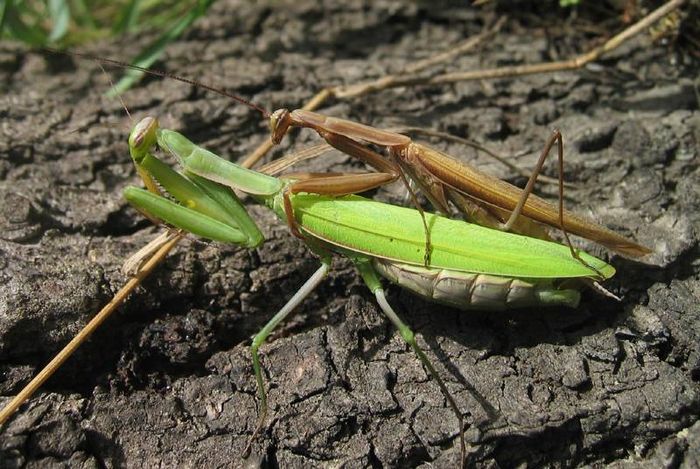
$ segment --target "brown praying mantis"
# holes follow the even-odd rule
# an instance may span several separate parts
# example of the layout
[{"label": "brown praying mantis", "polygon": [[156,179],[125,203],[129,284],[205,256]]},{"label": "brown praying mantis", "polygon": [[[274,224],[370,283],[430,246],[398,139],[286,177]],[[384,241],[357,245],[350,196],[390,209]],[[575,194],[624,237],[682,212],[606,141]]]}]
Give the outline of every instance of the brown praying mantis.
[{"label": "brown praying mantis", "polygon": [[[650,254],[650,250],[594,222],[563,210],[562,194],[564,186],[560,183],[560,201],[558,209],[542,199],[531,194],[535,182],[552,147],[556,144],[558,149],[560,182],[563,171],[563,144],[561,134],[557,129],[549,139],[524,190],[476,169],[430,147],[413,141],[404,135],[308,111],[280,109],[270,115],[271,140],[278,144],[291,127],[307,127],[313,129],[333,147],[374,167],[379,173],[354,176],[328,176],[300,182],[292,189],[292,193],[307,192],[336,195],[365,191],[399,179],[414,181],[439,212],[449,213],[448,203],[452,202],[471,221],[494,228],[540,238],[548,237],[543,229],[531,221],[562,229],[566,237],[567,232],[590,239],[624,255],[635,258]],[[386,148],[389,158],[384,158],[363,142]]]}]

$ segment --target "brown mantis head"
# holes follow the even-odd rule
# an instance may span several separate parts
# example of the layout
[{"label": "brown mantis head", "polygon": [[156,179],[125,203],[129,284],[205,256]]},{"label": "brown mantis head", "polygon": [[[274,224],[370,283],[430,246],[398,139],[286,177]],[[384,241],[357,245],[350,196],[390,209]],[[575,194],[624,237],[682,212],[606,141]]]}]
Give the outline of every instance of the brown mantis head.
[{"label": "brown mantis head", "polygon": [[291,114],[288,109],[283,108],[275,111],[270,115],[269,122],[271,141],[276,145],[280,143],[292,122]]}]

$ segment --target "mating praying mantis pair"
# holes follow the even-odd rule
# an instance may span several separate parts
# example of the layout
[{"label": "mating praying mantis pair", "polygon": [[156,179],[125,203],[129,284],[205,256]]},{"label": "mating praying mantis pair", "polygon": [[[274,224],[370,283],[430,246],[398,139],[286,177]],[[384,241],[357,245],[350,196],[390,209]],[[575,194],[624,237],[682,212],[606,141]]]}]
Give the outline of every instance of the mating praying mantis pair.
[{"label": "mating praying mantis pair", "polygon": [[[136,126],[130,138],[132,156],[150,191],[131,187],[125,190],[125,196],[130,203],[148,215],[204,238],[253,248],[262,242],[262,236],[231,189],[236,189],[251,195],[289,223],[294,223],[298,234],[321,260],[321,266],[254,338],[251,349],[260,402],[260,417],[255,434],[263,427],[267,410],[267,402],[258,353],[259,348],[275,327],[319,285],[330,269],[332,253],[344,255],[354,263],[368,288],[373,292],[380,307],[438,384],[460,422],[461,448],[464,457],[461,413],[454,399],[432,364],[416,342],[414,334],[387,302],[379,275],[426,298],[465,309],[501,309],[548,305],[577,306],[580,298],[576,281],[603,280],[612,276],[615,270],[604,262],[582,252],[573,257],[569,247],[535,238],[512,234],[431,214],[421,214],[417,211],[376,202],[355,196],[324,196],[296,190],[297,177],[278,179],[245,169],[196,146],[179,133],[158,129],[156,119],[146,118]],[[159,147],[177,157],[184,169],[183,174],[178,174],[149,152],[156,141]],[[425,265],[424,222],[430,227],[432,252],[428,269]],[[157,186],[163,187],[179,204],[163,197],[158,193]]]},{"label": "mating praying mantis pair", "polygon": [[[279,141],[290,126],[310,127],[318,132],[330,145],[375,167],[379,171],[362,177],[343,175],[316,177],[299,176],[285,183],[275,183],[248,173],[243,179],[224,177],[221,172],[199,168],[186,157],[191,145],[166,131],[176,142],[161,146],[182,157],[191,180],[183,184],[166,185],[168,170],[148,168],[144,171],[169,191],[209,184],[198,179],[203,177],[221,185],[247,190],[272,206],[296,234],[306,240],[310,248],[323,259],[322,266],[299,292],[307,292],[320,281],[328,268],[326,262],[331,252],[347,255],[357,265],[365,281],[375,293],[382,309],[399,328],[444,391],[451,405],[455,406],[438,375],[417,346],[410,332],[391,311],[377,278],[377,271],[398,284],[430,298],[463,307],[473,306],[469,300],[481,300],[481,308],[500,309],[510,306],[501,300],[511,291],[536,297],[520,303],[517,295],[514,305],[553,303],[575,306],[578,302],[577,287],[567,277],[587,281],[609,278],[614,271],[603,262],[567,247],[534,239],[544,235],[541,229],[524,220],[523,216],[591,239],[631,257],[645,255],[647,249],[603,228],[544,203],[530,194],[538,169],[524,192],[458,163],[448,156],[412,141],[403,135],[304,111],[282,111],[270,114],[274,140]],[[413,180],[439,211],[447,212],[450,202],[472,216],[479,224],[526,234],[520,237],[457,222],[409,209],[402,209],[342,195],[361,191],[403,178]],[[238,211],[230,218],[208,226],[207,231],[196,233],[208,212],[196,212],[190,221],[170,218],[169,211],[180,211],[168,203],[160,209],[163,199],[130,189],[126,194],[134,204],[155,217],[205,237],[251,246],[255,245],[256,232],[247,227],[239,232],[253,238],[213,234],[218,230],[228,232],[232,226],[245,225],[247,216]],[[348,223],[344,235],[360,230],[364,238],[366,225],[377,223],[381,228],[377,236],[384,244],[366,237],[361,246],[349,245],[350,241],[334,239],[338,218]],[[467,294],[461,300],[452,287],[445,292],[435,288],[439,280],[446,284],[460,283]],[[238,206],[217,201],[217,196],[206,194],[203,200],[212,199],[216,203],[208,209],[220,216],[226,208]],[[393,250],[399,225],[410,237],[396,255]],[[134,131],[134,137],[155,133],[155,121],[146,121]],[[469,247],[457,264],[441,263],[457,255],[448,249],[456,246]],[[286,315],[303,298],[298,293],[275,318]],[[558,144],[561,155],[561,137],[555,133],[546,147]],[[258,347],[269,332],[267,326],[257,337],[254,346]],[[396,210],[396,225],[380,225],[380,221],[392,217]],[[537,262],[527,257],[536,253],[544,255],[539,271]],[[483,257],[491,266],[474,267],[472,263]],[[142,152],[141,142],[131,142],[135,154]],[[258,362],[256,366],[256,378],[263,391]],[[387,150],[388,158],[375,151],[376,146]],[[483,241],[489,246],[465,243],[465,239],[475,243]],[[485,296],[472,295],[472,286]],[[353,207],[363,216],[358,222]],[[508,262],[520,266],[509,271]],[[545,151],[538,166],[544,163]],[[153,143],[151,136],[143,141]],[[454,229],[458,237],[450,237]]]}]

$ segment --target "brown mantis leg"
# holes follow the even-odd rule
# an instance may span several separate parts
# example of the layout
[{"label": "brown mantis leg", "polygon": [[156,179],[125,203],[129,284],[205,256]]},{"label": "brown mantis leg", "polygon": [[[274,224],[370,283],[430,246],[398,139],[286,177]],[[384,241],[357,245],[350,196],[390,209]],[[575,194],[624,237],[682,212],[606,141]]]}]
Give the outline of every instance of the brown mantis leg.
[{"label": "brown mantis leg", "polygon": [[325,195],[340,196],[362,192],[376,188],[394,180],[394,175],[383,173],[349,174],[345,174],[307,173],[299,176],[306,178],[289,184],[283,194],[283,200],[287,223],[293,235],[304,240],[295,218],[291,201],[291,195],[303,192]]},{"label": "brown mantis leg", "polygon": [[373,151],[358,141],[366,141],[373,144],[397,150],[406,146],[411,142],[410,138],[398,133],[379,129],[352,121],[332,117],[309,111],[301,110],[289,111],[285,109],[281,109],[271,114],[271,139],[273,143],[279,143],[284,135],[290,127],[306,127],[315,130],[329,145],[346,154],[358,158],[383,173],[393,176],[386,182],[392,182],[400,177],[410,194],[414,205],[420,214],[426,235],[426,246],[424,260],[426,269],[429,265],[431,248],[430,237],[430,232],[425,219],[425,215],[400,165],[395,162],[388,161],[379,154]]},{"label": "brown mantis leg", "polygon": [[562,137],[560,132],[557,128],[550,136],[537,162],[523,191],[520,199],[513,210],[509,218],[502,228],[505,231],[510,231],[516,220],[521,214],[524,206],[529,196],[533,192],[534,185],[554,144],[558,142],[559,172],[559,225],[568,240],[568,235],[564,227],[563,218],[563,146]]},{"label": "brown mantis leg", "polygon": [[582,259],[574,248],[570,240],[569,235],[565,227],[564,222],[563,194],[564,190],[563,173],[564,166],[563,159],[563,141],[561,133],[558,129],[555,129],[548,139],[528,181],[516,206],[513,210],[508,220],[503,226],[503,231],[509,231],[521,213],[524,206],[529,196],[533,192],[534,185],[553,146],[557,143],[558,155],[558,177],[559,181],[558,216],[558,227],[561,231],[570,250],[572,256],[585,266],[592,269],[602,278],[604,277],[599,271]]},{"label": "brown mantis leg", "polygon": [[424,266],[429,269],[430,261],[430,257],[432,249],[431,242],[430,231],[427,225],[424,211],[421,205],[419,204],[417,196],[410,184],[403,170],[397,160],[397,165],[399,169],[398,173],[411,198],[415,208],[417,209],[420,214],[424,228],[426,240],[424,258]]},{"label": "brown mantis leg", "polygon": [[[344,153],[357,158],[368,164],[387,176],[392,176],[392,178],[387,180],[384,184],[400,179],[408,190],[414,206],[420,214],[424,228],[426,239],[426,245],[424,257],[424,266],[429,268],[431,248],[430,231],[425,218],[425,214],[421,206],[415,193],[411,187],[401,166],[397,161],[391,162],[377,153],[349,137],[329,131],[323,130],[316,128],[315,130],[324,138],[329,145]],[[398,137],[404,137],[399,134],[394,134]],[[317,192],[315,191],[305,191],[308,192]]]}]

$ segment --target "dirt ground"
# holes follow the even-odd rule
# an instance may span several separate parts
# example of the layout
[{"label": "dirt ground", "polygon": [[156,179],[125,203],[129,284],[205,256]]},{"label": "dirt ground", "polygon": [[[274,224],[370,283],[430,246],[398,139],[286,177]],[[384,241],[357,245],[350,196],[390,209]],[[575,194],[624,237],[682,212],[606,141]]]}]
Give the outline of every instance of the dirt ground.
[{"label": "dirt ground", "polygon": [[[672,47],[640,36],[597,63],[578,71],[501,80],[394,89],[347,101],[334,100],[322,112],[382,127],[409,125],[445,131],[476,140],[529,169],[553,128],[563,131],[566,153],[567,207],[648,245],[656,252],[642,263],[625,260],[581,239],[576,243],[613,264],[619,273],[606,286],[623,298],[620,303],[586,292],[580,308],[468,314],[426,302],[391,286],[389,300],[414,329],[466,417],[469,467],[610,465],[614,467],[697,467],[700,456],[700,266],[697,241],[700,218],[700,118],[697,89],[698,64]],[[315,270],[319,262],[269,212],[249,204],[268,241],[252,251],[189,239],[0,432],[0,467],[455,467],[458,459],[457,421],[439,390],[381,313],[349,262],[338,258],[328,279],[262,349],[271,408],[267,424],[247,461],[240,454],[256,424],[257,404],[249,350],[250,338]],[[138,183],[125,142],[131,124],[118,100],[104,96],[110,84],[95,62],[32,52],[7,42],[0,46],[2,137],[0,141],[0,386],[0,403],[9,400],[126,280],[119,270],[124,259],[159,233],[121,198],[122,188]],[[270,109],[300,106],[323,86],[349,84],[390,73],[477,34],[499,14],[448,2],[257,2],[221,0],[155,66],[233,90]],[[135,119],[150,115],[221,155],[239,160],[267,138],[266,125],[255,112],[221,97],[173,81],[150,78],[122,96]],[[543,11],[511,16],[499,34],[476,51],[438,67],[438,71],[468,70],[570,57],[600,43],[595,40],[623,28],[619,16],[569,16],[557,26],[558,9],[542,7]],[[431,144],[521,186],[525,180],[474,150],[435,140]],[[127,40],[93,43],[83,51],[128,61],[137,48]],[[303,167],[312,171],[359,171],[361,164],[336,154]],[[319,139],[311,131],[301,131],[283,142],[276,155]],[[376,192],[380,200],[403,203],[399,185]],[[539,192],[554,197],[556,188],[544,184]],[[553,161],[546,173],[556,175]]]}]

